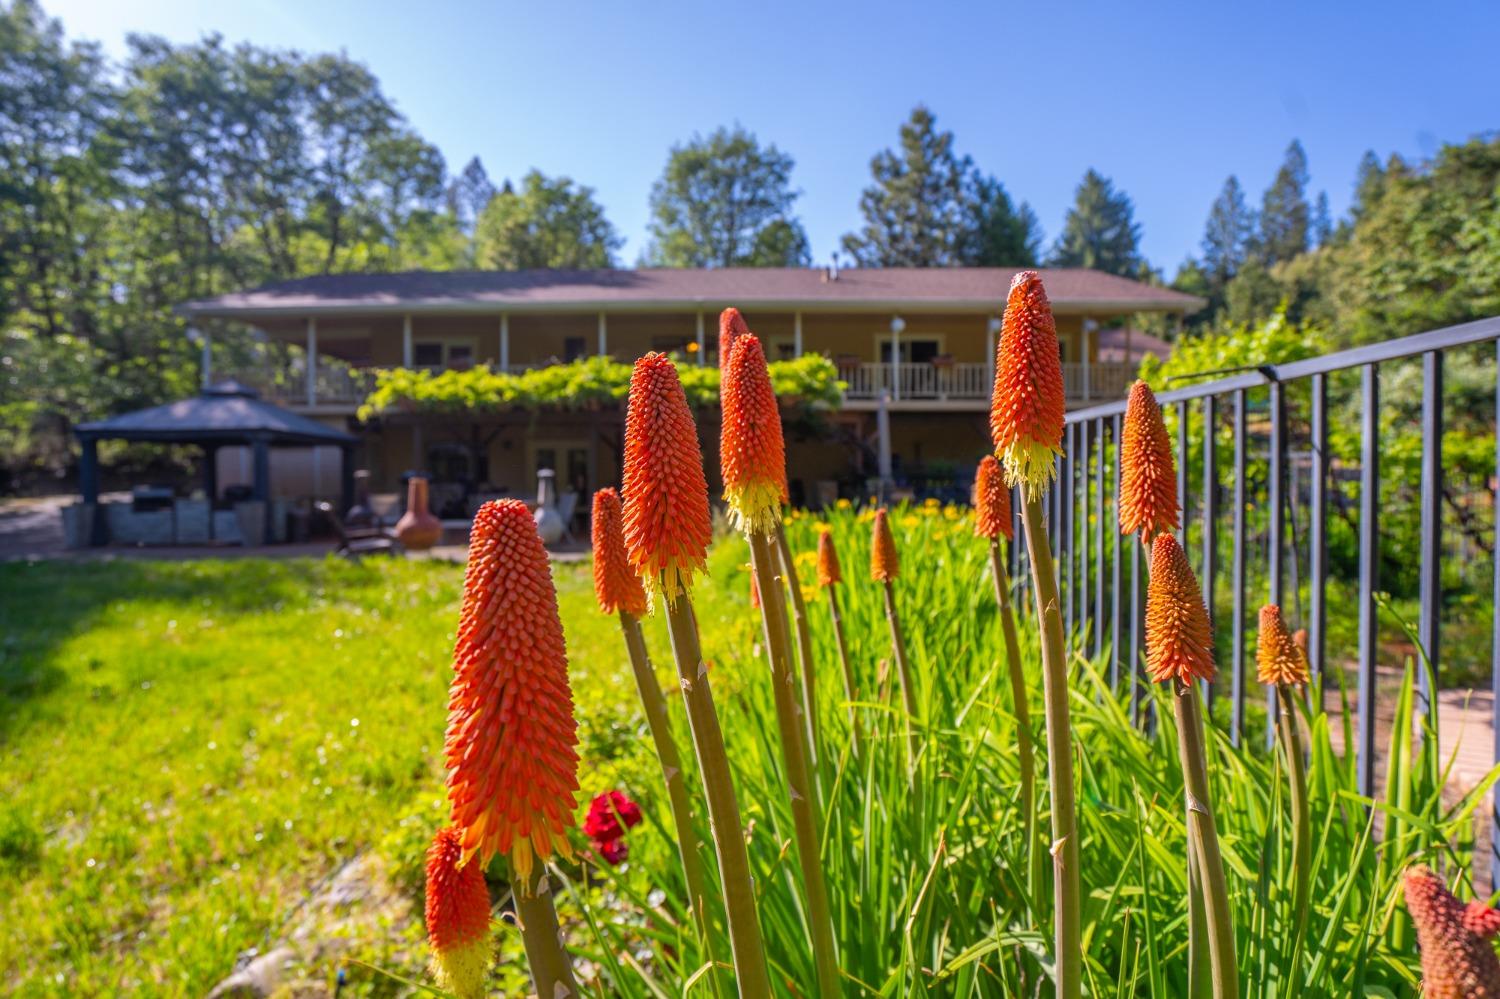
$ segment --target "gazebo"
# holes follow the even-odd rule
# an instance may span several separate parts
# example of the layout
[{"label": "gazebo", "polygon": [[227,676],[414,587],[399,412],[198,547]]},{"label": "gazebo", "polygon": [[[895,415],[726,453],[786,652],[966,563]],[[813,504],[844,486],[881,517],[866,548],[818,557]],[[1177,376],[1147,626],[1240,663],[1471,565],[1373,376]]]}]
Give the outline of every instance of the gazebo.
[{"label": "gazebo", "polygon": [[[270,449],[274,447],[338,446],[342,455],[341,481],[342,509],[346,509],[353,503],[353,472],[352,451],[357,438],[261,400],[254,390],[235,380],[225,380],[207,387],[196,397],[123,414],[114,418],[79,425],[74,429],[82,448],[80,464],[80,493],[84,504],[97,510],[99,487],[97,444],[102,439],[198,445],[204,449],[204,489],[211,502],[217,493],[216,451],[222,446],[247,446],[253,453],[253,498],[265,504],[267,527],[266,537],[270,537]],[[104,518],[95,515],[90,535],[93,545],[104,543]]]}]

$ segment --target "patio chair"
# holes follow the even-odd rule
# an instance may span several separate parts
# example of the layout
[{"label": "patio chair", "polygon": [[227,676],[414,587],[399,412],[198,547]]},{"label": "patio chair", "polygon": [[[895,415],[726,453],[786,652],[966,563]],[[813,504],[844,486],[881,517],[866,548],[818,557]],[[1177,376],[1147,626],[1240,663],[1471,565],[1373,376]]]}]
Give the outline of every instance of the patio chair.
[{"label": "patio chair", "polygon": [[316,503],[316,509],[327,518],[339,542],[334,553],[349,558],[357,558],[369,554],[404,555],[405,549],[390,530],[380,527],[348,529],[342,519],[331,504],[325,501]]}]

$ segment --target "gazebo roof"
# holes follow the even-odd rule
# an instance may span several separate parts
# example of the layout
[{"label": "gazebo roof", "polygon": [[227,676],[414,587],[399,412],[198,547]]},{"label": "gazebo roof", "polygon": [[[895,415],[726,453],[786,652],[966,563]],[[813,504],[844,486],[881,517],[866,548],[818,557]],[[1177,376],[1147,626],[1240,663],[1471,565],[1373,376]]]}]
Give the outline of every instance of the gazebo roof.
[{"label": "gazebo roof", "polygon": [[81,424],[74,431],[82,439],[117,439],[154,442],[244,444],[263,438],[274,444],[297,446],[328,445],[351,446],[357,438],[261,400],[256,391],[231,378],[208,387],[193,398],[123,414],[107,420]]}]

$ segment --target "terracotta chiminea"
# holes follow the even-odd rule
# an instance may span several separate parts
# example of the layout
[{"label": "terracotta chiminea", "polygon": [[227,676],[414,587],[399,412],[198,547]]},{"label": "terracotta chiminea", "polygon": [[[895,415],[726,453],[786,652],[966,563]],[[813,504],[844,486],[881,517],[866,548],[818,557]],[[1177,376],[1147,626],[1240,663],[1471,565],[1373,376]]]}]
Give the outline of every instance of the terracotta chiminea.
[{"label": "terracotta chiminea", "polygon": [[395,526],[396,537],[407,550],[424,550],[430,548],[440,540],[442,533],[442,523],[429,511],[428,480],[425,476],[412,476],[408,481],[407,509]]}]

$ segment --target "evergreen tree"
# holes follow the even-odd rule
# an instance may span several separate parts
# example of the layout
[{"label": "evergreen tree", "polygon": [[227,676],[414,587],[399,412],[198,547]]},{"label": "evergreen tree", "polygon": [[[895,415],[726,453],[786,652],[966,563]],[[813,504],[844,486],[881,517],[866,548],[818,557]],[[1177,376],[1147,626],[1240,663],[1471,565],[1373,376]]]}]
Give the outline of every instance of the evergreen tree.
[{"label": "evergreen tree", "polygon": [[1351,218],[1357,222],[1379,199],[1384,187],[1385,171],[1377,155],[1372,151],[1366,151],[1357,166],[1354,196],[1350,211]]},{"label": "evergreen tree", "polygon": [[1201,244],[1202,252],[1201,269],[1209,288],[1218,294],[1240,268],[1246,259],[1255,224],[1254,215],[1247,206],[1242,188],[1236,177],[1232,174],[1226,180],[1220,193],[1211,206]]},{"label": "evergreen tree", "polygon": [[588,186],[577,185],[568,177],[549,178],[534,169],[522,179],[519,192],[507,182],[501,192],[492,198],[476,222],[474,241],[477,266],[505,270],[547,268],[590,269],[614,267],[614,253],[623,243]]},{"label": "evergreen tree", "polygon": [[1308,250],[1311,211],[1306,194],[1308,179],[1307,159],[1300,141],[1295,140],[1287,148],[1283,163],[1263,197],[1259,230],[1256,245],[1260,259],[1267,266],[1293,259]]},{"label": "evergreen tree", "polygon": [[938,129],[933,112],[919,104],[900,128],[900,149],[881,151],[870,161],[874,183],[861,194],[860,209],[865,222],[858,232],[844,235],[842,245],[860,266],[949,266],[964,262],[964,247],[970,242],[974,216],[966,196],[971,180],[972,164],[954,153],[954,134]]},{"label": "evergreen tree", "polygon": [[1110,181],[1091,168],[1086,173],[1075,194],[1075,201],[1065,220],[1063,231],[1048,261],[1055,266],[1088,268],[1126,276],[1135,275],[1142,261],[1139,253],[1140,227],[1133,219],[1133,203],[1123,191],[1116,191]]},{"label": "evergreen tree", "polygon": [[708,137],[695,136],[690,143],[673,147],[661,178],[654,185],[650,197],[652,241],[646,255],[651,264],[670,267],[805,266],[811,259],[805,232],[792,210],[799,193],[790,184],[794,160],[773,145],[761,146],[753,134],[738,126],[718,129]]},{"label": "evergreen tree", "polygon": [[1310,226],[1310,237],[1315,248],[1325,245],[1333,235],[1333,225],[1327,191],[1321,191],[1314,204]]},{"label": "evergreen tree", "polygon": [[970,216],[966,231],[966,238],[959,253],[960,261],[967,266],[1027,267],[1036,265],[1039,259],[1042,235],[1039,222],[1033,210],[1024,201],[1016,208],[1002,184],[994,178],[982,175],[974,171],[966,198]]}]

